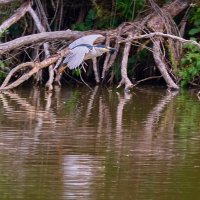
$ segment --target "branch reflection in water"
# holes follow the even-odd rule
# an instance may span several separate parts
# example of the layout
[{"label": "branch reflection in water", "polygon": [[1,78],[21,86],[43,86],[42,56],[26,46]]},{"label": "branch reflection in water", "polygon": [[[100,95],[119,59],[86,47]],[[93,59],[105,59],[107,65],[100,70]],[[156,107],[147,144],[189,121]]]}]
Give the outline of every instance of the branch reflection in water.
[{"label": "branch reflection in water", "polygon": [[[66,90],[56,87],[53,93],[46,93],[36,88],[30,91],[18,90],[14,92],[9,91],[0,94],[0,99],[2,107],[0,121],[0,137],[1,141],[0,146],[0,156],[7,155],[5,159],[9,164],[4,165],[11,171],[15,169],[16,173],[12,179],[20,180],[17,185],[21,190],[27,190],[22,185],[26,184],[28,180],[30,186],[36,182],[41,190],[45,193],[48,188],[51,194],[51,187],[56,188],[56,196],[64,196],[69,199],[76,199],[82,197],[82,199],[94,199],[96,194],[102,194],[96,199],[109,199],[111,192],[116,197],[118,189],[127,186],[124,190],[122,199],[129,199],[126,195],[126,191],[130,186],[129,195],[135,196],[135,194],[142,195],[141,191],[145,192],[145,187],[150,187],[149,180],[144,177],[145,174],[154,176],[155,181],[154,186],[159,185],[157,189],[167,187],[167,182],[160,183],[161,176],[168,177],[172,166],[183,158],[184,153],[175,148],[175,142],[174,132],[177,125],[176,119],[177,105],[177,93],[170,93],[166,91],[162,91],[139,89],[133,93],[129,93],[102,88],[97,86],[93,91],[83,88],[67,88]],[[37,177],[40,181],[39,183],[33,178],[28,179],[25,177]],[[4,166],[3,158],[0,167]],[[39,169],[41,173],[37,173]],[[20,159],[15,160],[16,157]]]},{"label": "branch reflection in water", "polygon": [[[153,155],[158,156],[160,155],[165,157],[166,159],[166,156],[173,156],[167,151],[171,151],[173,143],[174,134],[175,116],[175,112],[176,106],[173,102],[172,100],[178,95],[178,91],[166,91],[166,95],[161,98],[158,102],[156,106],[155,105],[149,113],[148,114],[145,123],[144,131],[142,136],[143,138],[143,143],[146,145],[143,145],[138,149],[142,150],[142,146],[146,147],[145,148],[145,152],[151,154],[155,154]],[[165,144],[165,148],[160,148],[163,146],[160,146]],[[162,141],[166,142],[163,144]],[[160,152],[163,150],[165,152]]]}]

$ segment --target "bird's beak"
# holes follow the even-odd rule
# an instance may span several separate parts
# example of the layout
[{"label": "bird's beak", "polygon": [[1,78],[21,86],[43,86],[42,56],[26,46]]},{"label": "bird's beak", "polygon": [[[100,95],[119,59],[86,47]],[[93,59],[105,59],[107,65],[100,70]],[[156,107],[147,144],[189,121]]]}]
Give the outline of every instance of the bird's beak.
[{"label": "bird's beak", "polygon": [[117,50],[115,48],[109,47],[108,48],[108,49],[111,55],[112,54]]}]

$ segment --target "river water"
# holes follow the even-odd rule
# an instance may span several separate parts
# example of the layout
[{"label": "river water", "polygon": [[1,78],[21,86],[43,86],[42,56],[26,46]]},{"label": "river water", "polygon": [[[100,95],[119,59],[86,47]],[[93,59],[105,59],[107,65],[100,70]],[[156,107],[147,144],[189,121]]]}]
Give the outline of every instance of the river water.
[{"label": "river water", "polygon": [[11,199],[36,200],[166,200],[200,199],[200,103],[194,91],[169,92],[163,88],[145,87],[133,89],[129,94],[114,88],[106,88],[96,87],[92,90],[85,88],[71,88],[61,89],[57,86],[52,94],[48,94],[40,89],[20,89],[0,94],[0,200],[7,200]]}]

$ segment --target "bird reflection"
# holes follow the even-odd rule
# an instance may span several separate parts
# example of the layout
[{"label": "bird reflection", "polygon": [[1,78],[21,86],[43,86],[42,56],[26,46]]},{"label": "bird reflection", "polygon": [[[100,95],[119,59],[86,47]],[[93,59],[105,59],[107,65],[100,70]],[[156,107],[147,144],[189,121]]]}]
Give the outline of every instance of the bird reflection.
[{"label": "bird reflection", "polygon": [[[93,91],[83,88],[72,88],[62,89],[58,88],[52,93],[48,94],[43,91],[36,89],[24,92],[17,91],[0,94],[1,113],[0,120],[0,153],[2,161],[6,160],[9,164],[5,166],[12,172],[17,168],[21,175],[14,174],[13,180],[19,178],[22,182],[23,186],[30,183],[30,177],[36,177],[35,183],[39,183],[43,184],[43,188],[49,188],[48,192],[55,188],[54,192],[60,190],[63,196],[56,199],[90,199],[96,195],[101,194],[104,198],[107,194],[108,199],[113,191],[117,193],[119,187],[122,188],[126,185],[131,185],[131,190],[135,195],[141,192],[140,188],[145,188],[152,180],[165,188],[166,184],[161,177],[168,178],[172,168],[172,162],[178,162],[186,155],[187,149],[182,152],[182,145],[187,145],[184,140],[175,140],[175,130],[179,125],[177,122],[177,108],[179,104],[177,98],[178,93],[170,93],[163,90],[137,89],[134,94],[130,93],[120,93],[108,88],[95,87]],[[195,138],[195,133],[200,130],[198,125],[193,131]],[[195,144],[198,149],[199,143],[199,139],[198,137]],[[184,99],[180,106],[185,107]],[[192,98],[188,107],[193,105]],[[179,120],[186,120],[179,115]],[[195,108],[200,108],[197,103]],[[13,159],[17,162],[13,165]],[[181,149],[176,147],[180,145]],[[39,169],[41,173],[38,175]],[[149,178],[145,178],[148,174]],[[32,173],[33,166],[35,167]]]},{"label": "bird reflection", "polygon": [[100,167],[102,162],[104,160],[100,157],[90,155],[86,155],[82,154],[84,155],[65,155],[63,158],[63,164],[62,162],[63,170],[63,174],[64,192],[64,196],[68,199],[77,199],[77,197],[81,198],[82,199],[90,199],[92,195],[92,187],[94,187],[94,183],[97,176],[99,181],[103,181],[104,177],[104,168]]}]

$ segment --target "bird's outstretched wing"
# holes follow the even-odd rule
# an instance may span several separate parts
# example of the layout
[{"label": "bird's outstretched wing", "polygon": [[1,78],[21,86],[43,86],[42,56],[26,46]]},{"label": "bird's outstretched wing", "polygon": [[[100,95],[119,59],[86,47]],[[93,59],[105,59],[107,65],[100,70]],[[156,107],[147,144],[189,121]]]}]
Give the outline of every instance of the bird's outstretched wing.
[{"label": "bird's outstretched wing", "polygon": [[89,52],[89,48],[88,48],[85,46],[81,46],[77,47],[76,49],[76,47],[70,50],[70,52],[65,58],[63,62],[64,63],[66,63],[69,69],[74,69],[78,67],[84,60],[85,54]]},{"label": "bird's outstretched wing", "polygon": [[78,39],[71,43],[68,47],[71,49],[77,46],[82,44],[86,44],[93,45],[94,41],[99,37],[105,37],[99,34],[94,34],[96,35],[90,35],[84,36]]}]

